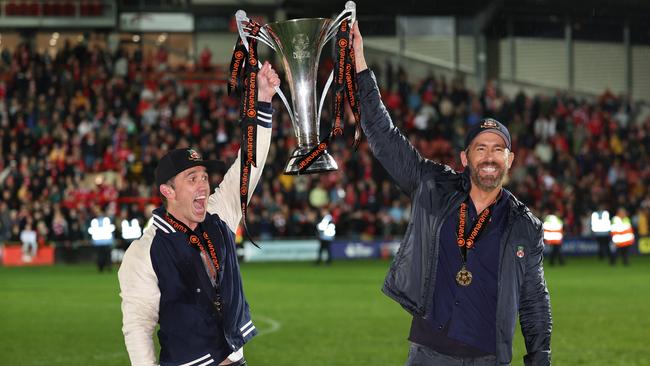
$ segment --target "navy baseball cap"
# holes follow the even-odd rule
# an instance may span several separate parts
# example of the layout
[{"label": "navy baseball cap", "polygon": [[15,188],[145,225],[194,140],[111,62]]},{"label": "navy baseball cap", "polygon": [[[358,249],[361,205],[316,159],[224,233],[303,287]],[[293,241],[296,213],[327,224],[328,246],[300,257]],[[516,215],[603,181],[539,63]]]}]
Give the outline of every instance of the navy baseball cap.
[{"label": "navy baseball cap", "polygon": [[507,128],[503,124],[496,120],[491,118],[487,118],[482,120],[478,123],[470,127],[465,139],[465,150],[469,147],[472,141],[479,135],[485,132],[490,132],[495,133],[501,136],[504,140],[508,149],[512,151],[511,137],[509,132]]},{"label": "navy baseball cap", "polygon": [[158,186],[167,182],[175,176],[185,170],[197,166],[204,166],[209,173],[220,171],[226,166],[223,162],[216,160],[203,160],[200,154],[190,148],[182,148],[173,150],[167,153],[159,162],[155,172],[155,179]]}]

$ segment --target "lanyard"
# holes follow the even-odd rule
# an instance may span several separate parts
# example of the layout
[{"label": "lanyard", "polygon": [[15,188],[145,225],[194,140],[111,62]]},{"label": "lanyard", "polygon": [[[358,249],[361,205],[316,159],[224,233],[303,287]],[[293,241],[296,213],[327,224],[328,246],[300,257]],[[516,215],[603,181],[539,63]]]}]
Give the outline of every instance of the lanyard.
[{"label": "lanyard", "polygon": [[464,202],[460,204],[459,215],[459,220],[457,232],[457,243],[461,251],[461,254],[464,264],[467,259],[467,250],[474,248],[476,241],[491,219],[492,212],[494,207],[494,203],[485,209],[480,213],[476,222],[469,232],[469,236],[465,236],[467,220],[467,214],[468,204]]},{"label": "lanyard", "polygon": [[458,244],[461,256],[461,267],[456,276],[456,281],[459,285],[465,287],[471,285],[473,274],[466,269],[467,255],[467,251],[475,247],[477,239],[490,221],[496,201],[486,208],[480,213],[476,222],[469,232],[469,235],[466,236],[467,215],[468,206],[467,202],[461,203],[459,210],[459,219],[457,231],[457,244]]},{"label": "lanyard", "polygon": [[207,231],[208,230],[203,230],[202,235],[199,235],[182,222],[178,220],[167,212],[163,218],[176,229],[188,234],[188,244],[194,248],[200,251],[202,257],[202,262],[209,272],[211,282],[216,290],[216,296],[213,304],[219,315],[222,315],[222,307],[223,303],[219,283],[218,275],[220,267],[220,264],[218,260],[215,246]]},{"label": "lanyard", "polygon": [[188,235],[188,244],[194,248],[200,251],[203,256],[211,261],[212,266],[207,266],[212,278],[215,279],[220,268],[220,264],[216,253],[216,249],[212,241],[207,232],[204,229],[202,235],[199,235],[182,222],[178,220],[170,214],[166,212],[164,219],[171,224],[174,228],[179,229]]}]

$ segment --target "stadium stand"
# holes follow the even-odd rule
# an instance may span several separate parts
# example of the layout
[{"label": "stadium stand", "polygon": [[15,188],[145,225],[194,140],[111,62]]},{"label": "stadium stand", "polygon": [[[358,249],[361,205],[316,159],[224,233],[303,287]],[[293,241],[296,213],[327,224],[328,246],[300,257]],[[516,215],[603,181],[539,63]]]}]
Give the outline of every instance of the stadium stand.
[{"label": "stadium stand", "polygon": [[[168,149],[192,144],[206,156],[232,162],[239,150],[238,99],[225,94],[224,85],[200,82],[183,83],[180,76],[191,79],[200,72],[186,68],[174,69],[167,66],[165,51],[154,56],[120,50],[113,54],[99,48],[68,44],[54,56],[38,53],[24,43],[13,52],[3,49],[0,64],[0,192],[8,209],[1,212],[9,227],[6,234],[10,241],[19,241],[20,232],[28,221],[35,223],[41,241],[67,246],[90,239],[87,229],[95,211],[105,207],[116,220],[137,218],[143,226],[147,218],[140,216],[148,205],[159,203],[153,181],[156,162]],[[507,187],[539,213],[550,207],[564,218],[567,236],[589,233],[589,216],[601,201],[613,209],[624,205],[633,217],[650,204],[650,118],[642,119],[631,102],[606,90],[595,100],[582,100],[560,92],[554,95],[527,95],[521,92],[513,98],[501,92],[497,84],[490,81],[483,90],[469,90],[462,79],[449,80],[432,74],[416,83],[409,83],[406,70],[385,65],[373,65],[381,81],[382,94],[396,124],[425,157],[461,169],[457,153],[461,149],[465,128],[488,116],[496,118],[510,127],[516,158]],[[288,114],[277,100],[273,144],[263,179],[251,203],[249,227],[254,235],[264,238],[312,236],[319,208],[326,206],[332,211],[339,236],[360,239],[390,238],[403,234],[409,215],[408,200],[393,185],[364,142],[356,152],[351,147],[352,125],[347,123],[346,138],[335,142],[331,150],[341,168],[338,172],[307,176],[286,176],[281,173],[295,139]]]}]

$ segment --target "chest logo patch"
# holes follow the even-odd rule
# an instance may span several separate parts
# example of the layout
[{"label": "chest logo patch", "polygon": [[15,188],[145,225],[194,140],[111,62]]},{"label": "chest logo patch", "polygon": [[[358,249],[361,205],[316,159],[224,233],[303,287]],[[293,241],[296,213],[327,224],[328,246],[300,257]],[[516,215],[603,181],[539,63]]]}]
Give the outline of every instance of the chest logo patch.
[{"label": "chest logo patch", "polygon": [[524,247],[525,246],[518,246],[517,249],[516,256],[519,258],[523,258],[525,256]]}]

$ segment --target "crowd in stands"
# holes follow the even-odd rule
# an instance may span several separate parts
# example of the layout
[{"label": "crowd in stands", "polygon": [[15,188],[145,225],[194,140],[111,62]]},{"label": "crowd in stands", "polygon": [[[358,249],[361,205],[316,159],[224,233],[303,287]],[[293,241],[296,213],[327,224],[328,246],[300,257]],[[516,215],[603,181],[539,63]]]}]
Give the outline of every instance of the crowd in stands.
[{"label": "crowd in stands", "polygon": [[[89,239],[89,220],[99,215],[109,215],[117,224],[124,218],[138,218],[143,227],[153,207],[160,203],[153,173],[159,158],[172,148],[192,145],[207,158],[233,162],[239,150],[239,98],[226,95],[224,83],[183,83],[175,78],[161,55],[147,59],[141,52],[109,51],[99,48],[68,44],[55,55],[37,53],[26,43],[11,52],[3,49],[0,58],[0,240],[19,241],[21,230],[36,230],[40,241],[67,245]],[[461,79],[448,80],[431,75],[413,84],[404,69],[376,64],[384,101],[395,123],[424,157],[461,169],[458,153],[463,147],[465,129],[485,117],[493,117],[510,127],[515,158],[507,188],[539,215],[550,210],[564,218],[566,235],[586,235],[590,213],[603,203],[611,210],[624,205],[634,218],[650,208],[650,119],[637,119],[637,110],[624,98],[606,92],[596,100],[586,101],[561,93],[554,95],[527,95],[520,93],[513,98],[501,93],[496,83],[490,83],[481,91],[468,90]],[[289,176],[281,174],[296,141],[289,116],[276,97],[272,145],[264,175],[252,199],[247,223],[252,234],[259,238],[315,237],[315,226],[324,209],[332,213],[339,238],[380,239],[400,237],[406,229],[410,212],[409,198],[399,191],[371,153],[365,139],[356,151],[350,146],[354,127],[349,113],[344,137],[335,140],[330,150],[339,165],[339,171],[316,175]],[[324,120],[329,120],[329,111],[323,111]]]}]

